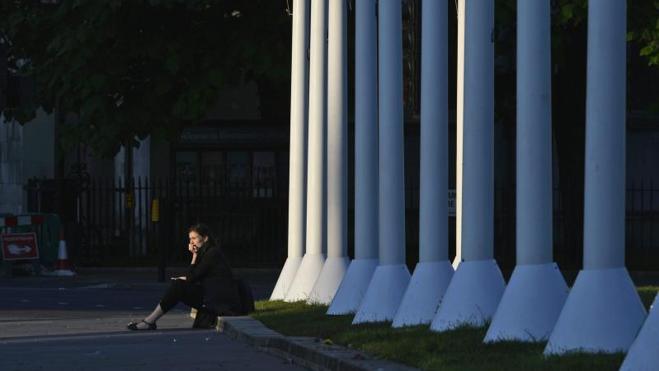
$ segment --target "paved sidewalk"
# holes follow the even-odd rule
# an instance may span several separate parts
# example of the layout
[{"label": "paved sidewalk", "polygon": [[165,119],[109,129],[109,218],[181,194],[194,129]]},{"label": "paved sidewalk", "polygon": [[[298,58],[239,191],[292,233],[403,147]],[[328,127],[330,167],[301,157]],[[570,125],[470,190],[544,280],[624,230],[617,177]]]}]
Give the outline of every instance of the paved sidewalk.
[{"label": "paved sidewalk", "polygon": [[43,338],[29,338],[0,341],[0,370],[6,371],[33,370],[95,370],[148,370],[152,371],[169,370],[231,370],[235,371],[250,370],[258,371],[263,370],[284,371],[304,369],[284,360],[257,350],[246,344],[231,339],[213,330],[194,330],[186,329],[133,333],[97,334]]},{"label": "paved sidewalk", "polygon": [[[157,331],[131,332],[124,327],[129,321],[143,319],[156,304],[168,283],[157,283],[155,271],[113,269],[93,271],[83,270],[77,277],[24,277],[0,278],[0,371],[56,370],[145,370],[149,371],[174,370],[295,370],[304,370],[301,366],[292,364],[283,358],[274,356],[213,330],[192,330],[188,307],[178,306],[159,321]],[[259,280],[263,272],[249,272],[262,292],[270,290],[268,280]]]}]

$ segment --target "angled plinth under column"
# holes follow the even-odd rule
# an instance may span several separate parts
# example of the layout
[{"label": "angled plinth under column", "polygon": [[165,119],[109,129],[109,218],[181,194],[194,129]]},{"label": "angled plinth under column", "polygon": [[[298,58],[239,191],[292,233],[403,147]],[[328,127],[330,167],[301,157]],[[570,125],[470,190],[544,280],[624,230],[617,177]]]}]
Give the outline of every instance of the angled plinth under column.
[{"label": "angled plinth under column", "polygon": [[567,297],[569,290],[560,271],[555,263],[535,264],[519,265],[515,268],[483,342],[492,342],[508,340],[524,341],[529,342],[544,341],[549,337]]},{"label": "angled plinth under column", "polygon": [[351,261],[347,271],[327,311],[327,315],[341,315],[355,313],[358,309],[365,295],[374,272],[378,264],[378,259],[355,259]]},{"label": "angled plinth under column", "polygon": [[446,261],[423,262],[418,263],[413,273],[412,277],[403,297],[401,304],[393,320],[392,327],[399,327],[416,325],[421,324],[428,324],[432,321],[448,285],[453,275],[454,270],[450,262]]},{"label": "angled plinth under column", "polygon": [[458,267],[447,289],[438,311],[431,324],[431,330],[440,332],[450,330],[464,325],[477,327],[482,326],[492,318],[505,288],[505,283],[500,270],[495,260],[478,260],[476,261],[462,261]]},{"label": "angled plinth under column", "polygon": [[649,313],[639,333],[631,346],[619,371],[650,371],[659,369],[659,296],[656,296]]},{"label": "angled plinth under column", "polygon": [[288,291],[284,300],[287,302],[303,301],[308,299],[322,269],[325,259],[323,254],[305,254],[295,276],[293,283]]},{"label": "angled plinth under column", "polygon": [[330,257],[326,259],[322,269],[307,301],[312,304],[322,304],[326,305],[330,304],[336,293],[346,273],[349,263],[349,259],[344,256],[342,257]]},{"label": "angled plinth under column", "polygon": [[353,320],[353,324],[372,322],[376,322],[391,321],[394,317],[410,280],[410,274],[406,265],[402,264],[395,265],[380,265],[376,268],[364,298]]},{"label": "angled plinth under column", "polygon": [[626,269],[625,267],[605,269],[589,269],[580,271],[562,310],[544,351],[544,355],[561,354],[573,351],[594,352],[626,352],[633,341],[646,316],[646,312]]},{"label": "angled plinth under column", "polygon": [[284,300],[288,291],[292,284],[296,273],[302,261],[302,257],[293,257],[289,256],[286,261],[283,267],[274,289],[271,295],[270,300]]}]

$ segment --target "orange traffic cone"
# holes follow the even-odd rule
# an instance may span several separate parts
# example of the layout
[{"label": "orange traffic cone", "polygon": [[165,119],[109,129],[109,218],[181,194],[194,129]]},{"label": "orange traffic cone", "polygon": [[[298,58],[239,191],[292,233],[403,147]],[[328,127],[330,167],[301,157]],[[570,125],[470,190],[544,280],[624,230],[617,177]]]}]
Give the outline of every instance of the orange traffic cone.
[{"label": "orange traffic cone", "polygon": [[61,230],[60,235],[58,254],[58,258],[55,264],[55,269],[53,273],[56,276],[74,276],[75,274],[68,259],[66,243],[63,232]]}]

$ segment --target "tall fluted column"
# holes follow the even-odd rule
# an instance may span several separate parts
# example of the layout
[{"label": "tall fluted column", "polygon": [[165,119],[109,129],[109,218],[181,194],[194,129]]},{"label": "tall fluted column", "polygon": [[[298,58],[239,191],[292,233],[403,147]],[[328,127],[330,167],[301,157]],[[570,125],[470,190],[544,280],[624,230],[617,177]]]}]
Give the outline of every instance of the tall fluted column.
[{"label": "tall fluted column", "polygon": [[464,117],[464,56],[465,50],[464,46],[465,38],[465,0],[457,0],[457,62],[456,95],[456,171],[455,204],[456,212],[455,219],[456,226],[455,237],[455,256],[452,265],[456,270],[462,259],[462,185],[463,161],[463,139]]},{"label": "tall fluted column", "polygon": [[306,244],[306,251],[292,285],[287,294],[285,300],[290,302],[308,299],[322,268],[325,258],[323,253],[326,236],[326,130],[327,109],[326,75],[327,63],[326,57],[327,51],[326,39],[327,33],[327,0],[314,0],[311,4],[310,72],[309,97],[308,157],[307,180]]},{"label": "tall fluted column", "polygon": [[590,352],[608,352],[627,351],[647,315],[626,268],[624,260],[625,246],[624,230],[625,226],[625,191],[626,51],[626,0],[600,0],[589,2],[588,17],[586,125],[584,216],[584,268],[579,273],[545,349],[545,354],[558,354],[578,349]]},{"label": "tall fluted column", "polygon": [[392,320],[399,305],[410,278],[410,274],[405,263],[405,224],[403,136],[402,29],[401,0],[378,0],[379,50],[379,190],[379,264],[372,278],[365,296],[352,322],[357,323]]},{"label": "tall fluted column", "polygon": [[355,258],[351,261],[346,274],[327,312],[330,316],[356,312],[363,298],[378,262],[378,165],[377,80],[377,25],[375,0],[360,0],[355,3],[356,10],[355,31],[355,207]]},{"label": "tall fluted column", "polygon": [[448,22],[447,15],[449,7],[446,0],[425,0],[422,4],[421,105],[420,213],[419,254],[420,260],[415,270],[393,322],[393,327],[430,323],[449,283],[454,271],[448,259],[448,55]]},{"label": "tall fluted column", "polygon": [[489,0],[465,2],[464,87],[464,110],[462,180],[462,228],[461,233],[462,259],[448,287],[431,327],[434,331],[445,331],[461,325],[481,326],[490,320],[495,311],[505,287],[503,277],[493,257],[493,206],[494,201],[493,156],[494,80],[494,42],[492,38],[494,25],[494,0]]},{"label": "tall fluted column", "polygon": [[552,256],[553,242],[552,219],[553,215],[552,186],[551,85],[550,0],[517,0],[517,155],[516,230],[517,264],[484,340],[486,342],[506,340],[537,341],[547,339],[553,328],[567,296],[568,288]]},{"label": "tall fluted column", "polygon": [[308,74],[307,51],[309,40],[309,0],[294,0],[293,9],[292,51],[291,70],[291,98],[290,121],[289,200],[288,239],[288,256],[269,300],[283,300],[291,285],[301,262],[304,252],[306,212],[306,163],[307,125],[308,113],[307,109],[308,91]]},{"label": "tall fluted column", "polygon": [[349,262],[347,255],[347,185],[348,181],[347,156],[347,109],[347,2],[343,0],[333,0],[329,3],[328,48],[328,106],[327,161],[327,257],[320,274],[309,297],[309,302],[324,304],[330,304],[347,270]]}]

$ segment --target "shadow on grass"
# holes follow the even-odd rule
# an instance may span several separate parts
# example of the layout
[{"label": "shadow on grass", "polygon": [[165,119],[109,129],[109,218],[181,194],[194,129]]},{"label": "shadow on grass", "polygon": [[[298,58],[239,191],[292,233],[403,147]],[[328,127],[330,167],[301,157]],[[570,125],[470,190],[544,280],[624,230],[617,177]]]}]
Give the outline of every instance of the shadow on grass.
[{"label": "shadow on grass", "polygon": [[[545,357],[543,353],[546,342],[531,343],[508,341],[486,344],[482,342],[487,328],[462,327],[442,333],[433,332],[426,326],[415,326],[399,328],[391,328],[391,322],[351,325],[353,315],[333,316],[326,315],[327,306],[319,305],[309,305],[303,302],[287,303],[280,301],[257,301],[257,311],[252,315],[267,326],[283,334],[293,336],[308,336],[331,340],[331,342],[364,351],[374,356],[396,361],[426,370],[618,370],[624,358],[623,353],[609,354],[571,353],[566,355]],[[645,306],[649,309],[659,287],[639,287],[639,294]]]}]

